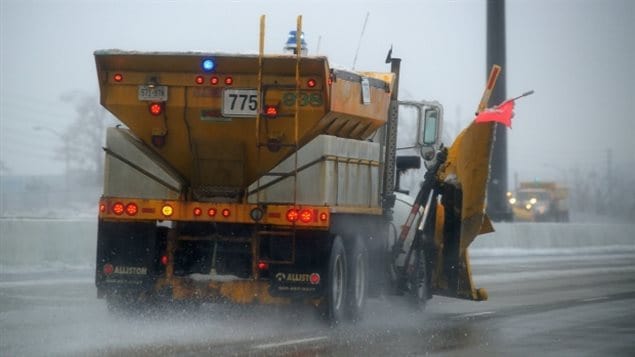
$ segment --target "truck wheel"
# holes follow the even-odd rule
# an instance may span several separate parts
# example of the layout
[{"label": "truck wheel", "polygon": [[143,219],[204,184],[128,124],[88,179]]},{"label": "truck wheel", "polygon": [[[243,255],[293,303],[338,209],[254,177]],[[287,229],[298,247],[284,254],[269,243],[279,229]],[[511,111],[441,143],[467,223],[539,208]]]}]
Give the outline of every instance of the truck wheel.
[{"label": "truck wheel", "polygon": [[414,252],[414,269],[409,279],[409,294],[413,307],[418,310],[424,310],[429,297],[427,279],[425,256],[423,249],[416,249]]},{"label": "truck wheel", "polygon": [[347,272],[347,264],[345,250],[341,239],[338,235],[334,240],[332,245],[328,263],[327,295],[327,318],[331,324],[338,324],[343,319],[346,302]]},{"label": "truck wheel", "polygon": [[359,237],[354,240],[349,257],[348,281],[347,298],[347,317],[354,321],[358,321],[362,319],[367,297],[368,285],[368,255],[366,247],[363,240]]}]

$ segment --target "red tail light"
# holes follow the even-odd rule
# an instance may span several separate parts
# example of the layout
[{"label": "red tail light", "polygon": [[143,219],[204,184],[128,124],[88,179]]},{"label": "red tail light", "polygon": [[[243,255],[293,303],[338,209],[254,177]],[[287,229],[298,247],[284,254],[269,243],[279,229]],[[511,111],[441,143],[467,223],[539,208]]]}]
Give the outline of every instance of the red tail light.
[{"label": "red tail light", "polygon": [[313,214],[312,210],[306,209],[301,210],[299,216],[300,221],[304,223],[308,223],[312,221],[313,219]]},{"label": "red tail light", "polygon": [[323,213],[320,213],[319,217],[320,221],[323,221],[324,222],[328,220],[328,214],[325,212],[321,212]]},{"label": "red tail light", "polygon": [[265,115],[270,118],[274,118],[277,117],[278,113],[278,109],[276,106],[268,105],[266,106],[265,107]]},{"label": "red tail light", "polygon": [[217,214],[217,209],[215,208],[211,208],[207,211],[208,215],[208,216],[213,217]]},{"label": "red tail light", "polygon": [[168,257],[167,255],[163,255],[162,257],[161,255],[160,261],[162,265],[167,266],[167,265],[169,261]]},{"label": "red tail light", "polygon": [[105,213],[106,209],[106,205],[104,203],[100,203],[99,206],[99,210],[101,213]]},{"label": "red tail light", "polygon": [[135,216],[138,212],[138,206],[134,203],[129,203],[125,208],[126,214],[130,216]]},{"label": "red tail light", "polygon": [[200,84],[199,85],[204,83],[204,81],[205,81],[203,76],[196,76],[195,80],[196,84]]},{"label": "red tail light", "polygon": [[154,102],[150,104],[149,109],[150,113],[155,116],[161,115],[163,111],[163,104],[161,103]]},{"label": "red tail light", "polygon": [[193,209],[193,212],[194,216],[200,216],[202,213],[202,209],[198,207],[197,207]]},{"label": "red tail light", "polygon": [[229,209],[226,208],[222,210],[222,216],[226,218],[230,216],[231,213]]},{"label": "red tail light", "polygon": [[307,85],[309,88],[313,88],[315,87],[317,83],[316,80],[312,79],[310,79],[307,81]]},{"label": "red tail light", "polygon": [[123,203],[119,202],[116,203],[112,205],[112,212],[117,215],[119,215],[123,214],[125,208],[124,207]]},{"label": "red tail light", "polygon": [[268,267],[268,263],[261,261],[259,262],[258,262],[257,266],[259,270],[268,270],[269,266]]},{"label": "red tail light", "polygon": [[291,222],[295,222],[297,221],[299,217],[299,213],[298,210],[294,209],[289,209],[286,214],[286,217],[287,221]]},{"label": "red tail light", "polygon": [[119,82],[121,82],[123,79],[123,75],[119,73],[118,73],[113,76],[114,81]]},{"label": "red tail light", "polygon": [[225,78],[225,84],[228,85],[232,85],[233,83],[233,78],[230,76],[229,76]]}]

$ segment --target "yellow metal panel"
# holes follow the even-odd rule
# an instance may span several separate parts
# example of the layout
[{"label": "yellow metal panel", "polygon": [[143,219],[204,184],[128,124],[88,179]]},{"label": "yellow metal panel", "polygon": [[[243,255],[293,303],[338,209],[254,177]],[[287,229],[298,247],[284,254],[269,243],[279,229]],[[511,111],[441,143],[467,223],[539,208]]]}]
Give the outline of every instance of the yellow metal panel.
[{"label": "yellow metal panel", "polygon": [[[360,139],[371,134],[386,121],[390,94],[382,89],[370,86],[371,104],[361,104],[361,83],[339,80],[327,86],[330,71],[326,57],[302,57],[300,61],[299,93],[296,92],[296,56],[262,56],[263,104],[279,106],[279,116],[275,119],[260,118],[257,135],[248,135],[256,130],[257,117],[229,118],[221,116],[223,88],[241,89],[258,89],[260,57],[249,55],[232,55],[201,53],[144,53],[113,51],[99,51],[95,54],[100,82],[101,103],[133,131],[138,137],[161,156],[194,186],[219,186],[244,188],[293,152],[289,145],[274,152],[263,148],[258,156],[257,144],[272,140],[288,145],[296,142],[301,146],[326,131],[334,135]],[[150,83],[168,86],[168,98],[163,115],[157,117],[148,113],[149,102],[139,101],[137,96],[138,86]],[[204,73],[200,66],[201,59],[210,57],[216,60],[216,72]],[[366,76],[387,81],[389,88],[393,80],[393,74],[367,73]],[[152,146],[153,135],[160,135],[166,141],[163,146]],[[234,85],[226,86],[222,80],[232,75]],[[221,84],[211,85],[211,76],[218,76]],[[308,78],[316,81],[315,87],[309,88],[307,84]],[[203,76],[203,84],[197,84],[195,80],[197,76]],[[123,79],[119,82],[114,80],[114,74],[120,74]],[[298,116],[297,134],[295,122],[296,105]],[[219,148],[228,149],[221,155],[217,155]]]},{"label": "yellow metal panel", "polygon": [[[482,300],[487,299],[487,291],[475,288],[471,274],[471,268],[469,260],[468,247],[479,234],[491,232],[493,228],[489,219],[485,213],[486,188],[489,176],[490,157],[493,144],[494,130],[494,123],[472,123],[457,137],[449,149],[447,161],[440,169],[438,175],[439,180],[455,187],[461,191],[460,224],[458,251],[446,251],[456,245],[445,242],[456,237],[444,236],[445,218],[444,207],[440,204],[437,211],[435,235],[435,244],[438,249],[432,276],[433,289],[435,294],[474,300]],[[445,257],[453,257],[458,260],[456,263],[444,261]],[[448,281],[455,278],[456,281]]]},{"label": "yellow metal panel", "polygon": [[485,202],[490,160],[493,143],[494,123],[478,123],[473,122],[460,134],[449,149],[447,161],[438,175],[441,181],[458,181],[458,186],[462,191],[462,198],[461,221],[462,219],[460,252],[462,256],[468,247],[481,230],[485,214]]}]

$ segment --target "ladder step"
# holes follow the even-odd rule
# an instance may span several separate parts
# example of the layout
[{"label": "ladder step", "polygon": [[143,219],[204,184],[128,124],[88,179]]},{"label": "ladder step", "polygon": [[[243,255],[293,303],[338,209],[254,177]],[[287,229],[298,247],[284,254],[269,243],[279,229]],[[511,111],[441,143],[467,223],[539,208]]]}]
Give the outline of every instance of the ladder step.
[{"label": "ladder step", "polygon": [[274,172],[271,172],[263,174],[263,176],[267,176],[284,177],[290,177],[295,176],[295,172],[285,173]]},{"label": "ladder step", "polygon": [[[298,145],[291,143],[292,144],[275,143],[276,146],[285,147],[295,147]],[[265,147],[271,145],[271,143],[258,143],[258,147]]]},{"label": "ladder step", "polygon": [[295,232],[291,231],[259,231],[258,230],[257,235],[268,236],[274,236],[272,235],[279,236],[293,236]]}]

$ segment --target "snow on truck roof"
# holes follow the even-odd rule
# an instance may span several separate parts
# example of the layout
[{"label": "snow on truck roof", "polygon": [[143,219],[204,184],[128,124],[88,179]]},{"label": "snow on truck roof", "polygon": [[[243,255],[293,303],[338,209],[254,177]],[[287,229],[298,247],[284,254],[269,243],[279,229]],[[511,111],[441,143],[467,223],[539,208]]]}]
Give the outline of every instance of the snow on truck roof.
[{"label": "snow on truck roof", "polygon": [[[134,56],[138,55],[153,56],[196,56],[225,57],[235,57],[258,58],[258,53],[255,51],[251,51],[238,53],[216,52],[194,51],[141,51],[114,49],[94,50],[94,56],[108,56],[112,55],[117,56]],[[289,54],[265,54],[265,57],[286,58],[290,58],[295,59],[297,55]],[[327,56],[302,56],[302,60],[309,59],[327,60]]]}]

